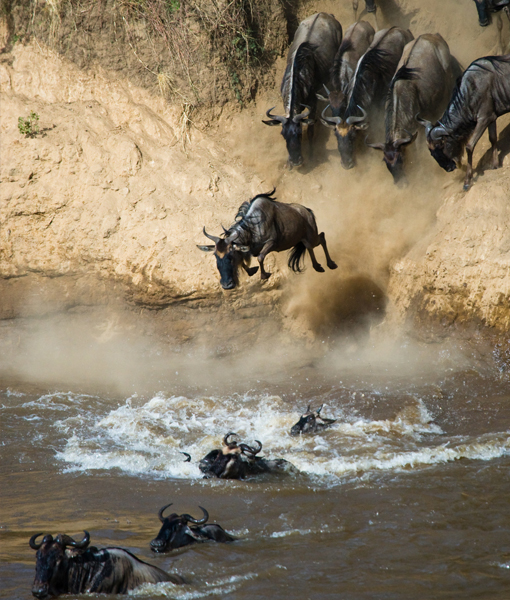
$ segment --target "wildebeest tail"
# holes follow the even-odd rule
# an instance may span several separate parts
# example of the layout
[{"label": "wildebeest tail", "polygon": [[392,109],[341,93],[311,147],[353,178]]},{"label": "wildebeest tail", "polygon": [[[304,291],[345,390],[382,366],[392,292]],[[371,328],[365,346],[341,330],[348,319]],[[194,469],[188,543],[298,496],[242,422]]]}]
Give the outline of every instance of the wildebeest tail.
[{"label": "wildebeest tail", "polygon": [[306,248],[303,242],[300,242],[290,250],[289,254],[288,265],[294,272],[302,272],[304,268],[304,255],[306,251]]}]

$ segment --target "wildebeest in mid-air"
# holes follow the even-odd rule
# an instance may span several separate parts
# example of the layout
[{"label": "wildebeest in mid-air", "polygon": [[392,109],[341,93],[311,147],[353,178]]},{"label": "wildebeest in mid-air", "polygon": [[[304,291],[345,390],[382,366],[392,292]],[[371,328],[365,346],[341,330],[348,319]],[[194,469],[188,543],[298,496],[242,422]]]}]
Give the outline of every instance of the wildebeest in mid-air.
[{"label": "wildebeest in mid-air", "polygon": [[179,575],[171,575],[162,570],[139,559],[128,551],[120,548],[103,548],[89,547],[90,535],[86,530],[82,541],[76,541],[66,534],[59,534],[54,538],[49,534],[45,535],[41,542],[37,543],[36,538],[44,534],[39,533],[32,536],[29,542],[31,548],[37,551],[35,579],[32,588],[32,594],[40,600],[65,594],[99,593],[114,594],[124,594],[145,583],[171,582],[177,584],[185,583]]},{"label": "wildebeest in mid-air", "polygon": [[333,62],[330,75],[331,85],[331,91],[324,85],[328,98],[318,94],[318,99],[328,102],[331,110],[332,117],[328,118],[326,123],[336,129],[336,124],[341,124],[347,105],[348,96],[354,77],[357,65],[362,55],[366,52],[373,40],[375,32],[371,24],[365,21],[360,21],[351,25],[347,30]]},{"label": "wildebeest in mid-air", "polygon": [[461,72],[458,62],[451,54],[447,44],[440,34],[424,34],[407,44],[405,48],[395,74],[390,84],[386,105],[385,121],[386,133],[385,143],[366,143],[370,147],[383,151],[384,161],[396,184],[403,184],[407,183],[404,171],[404,157],[406,147],[416,139],[416,113],[435,121],[443,112],[449,101],[457,79]]},{"label": "wildebeest in mid-air", "polygon": [[159,510],[158,515],[162,525],[158,534],[150,543],[151,549],[158,553],[170,551],[188,545],[212,540],[221,543],[231,542],[236,539],[230,535],[219,525],[215,523],[207,523],[209,515],[206,509],[200,507],[203,513],[203,519],[196,519],[188,514],[179,515],[174,512],[164,518],[163,513],[172,503],[166,505]]},{"label": "wildebeest in mid-air", "polygon": [[495,170],[499,165],[497,146],[497,132],[496,121],[499,116],[510,112],[510,54],[502,56],[488,56],[477,59],[470,64],[455,87],[451,100],[440,120],[434,124],[418,116],[418,120],[426,129],[427,143],[431,154],[441,167],[448,172],[455,170],[460,163],[465,147],[467,155],[467,168],[464,183],[464,190],[470,189],[472,175],[472,159],[474,148],[487,127],[492,149],[492,166]]},{"label": "wildebeest in mid-air", "polygon": [[323,407],[323,404],[314,412],[309,405],[304,414],[302,414],[298,422],[291,428],[290,433],[293,436],[309,433],[315,433],[324,429],[330,426],[336,422],[336,419],[323,418],[320,414]]},{"label": "wildebeest in mid-air", "polygon": [[329,74],[336,52],[342,41],[342,27],[332,14],[318,13],[306,19],[299,26],[289,50],[287,64],[281,86],[281,94],[285,113],[283,117],[271,114],[274,107],[265,112],[269,120],[263,122],[268,125],[275,126],[281,125],[288,152],[288,164],[290,168],[300,166],[303,162],[301,145],[302,137],[302,124],[308,124],[307,135],[311,152],[317,99],[316,94],[322,85],[329,82]]},{"label": "wildebeest in mid-air", "polygon": [[230,438],[237,437],[236,433],[230,432],[223,439],[223,448],[210,451],[199,463],[199,467],[205,478],[242,479],[246,477],[268,473],[286,473],[296,470],[289,462],[283,459],[267,459],[256,455],[262,450],[262,443],[255,439],[256,447],[242,443]]},{"label": "wildebeest in mid-air", "polygon": [[489,14],[492,12],[497,12],[505,8],[506,15],[510,18],[509,8],[510,0],[474,0],[476,5],[479,21],[480,26],[485,27],[490,24],[490,18]]},{"label": "wildebeest in mid-air", "polygon": [[216,258],[217,267],[220,274],[220,284],[225,289],[233,289],[238,283],[238,272],[241,265],[250,277],[256,273],[258,267],[249,267],[251,257],[258,257],[262,280],[266,280],[270,275],[264,268],[264,260],[269,252],[291,250],[288,261],[289,268],[296,272],[301,272],[303,256],[307,249],[312,261],[313,268],[319,272],[324,272],[324,268],[316,260],[313,249],[320,244],[324,251],[329,269],[336,269],[338,265],[330,258],[324,233],[319,234],[314,214],[310,209],[298,204],[289,204],[278,202],[272,196],[276,190],[274,188],[270,193],[256,195],[253,199],[242,204],[236,216],[236,223],[223,233],[223,237],[216,237],[203,230],[205,236],[214,241],[214,245],[197,245],[203,251],[213,251]]},{"label": "wildebeest in mid-air", "polygon": [[350,91],[345,112],[341,122],[339,117],[332,118],[325,115],[328,106],[322,111],[322,122],[334,128],[343,167],[348,170],[354,167],[355,144],[358,131],[368,129],[370,119],[377,120],[383,112],[384,104],[390,83],[402,54],[405,45],[413,39],[412,32],[396,27],[377,31],[369,48],[359,60]]}]

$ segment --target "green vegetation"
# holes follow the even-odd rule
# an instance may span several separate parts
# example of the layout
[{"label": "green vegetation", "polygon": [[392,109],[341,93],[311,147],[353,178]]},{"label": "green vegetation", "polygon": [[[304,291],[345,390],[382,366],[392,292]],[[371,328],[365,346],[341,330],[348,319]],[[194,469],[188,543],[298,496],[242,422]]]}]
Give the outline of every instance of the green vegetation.
[{"label": "green vegetation", "polygon": [[39,115],[32,111],[27,118],[19,117],[18,120],[18,127],[20,134],[25,136],[27,138],[32,138],[36,136],[39,132]]}]

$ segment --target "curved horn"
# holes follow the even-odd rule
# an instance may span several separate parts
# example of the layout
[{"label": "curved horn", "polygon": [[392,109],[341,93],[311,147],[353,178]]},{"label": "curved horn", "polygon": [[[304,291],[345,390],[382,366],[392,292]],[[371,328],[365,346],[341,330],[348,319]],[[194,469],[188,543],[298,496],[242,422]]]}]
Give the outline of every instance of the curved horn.
[{"label": "curved horn", "polygon": [[158,516],[161,522],[163,523],[165,522],[165,518],[163,516],[163,512],[174,503],[169,503],[161,508],[158,513]]},{"label": "curved horn", "polygon": [[309,106],[305,105],[304,104],[305,110],[301,113],[293,117],[293,121],[294,123],[298,123],[303,120],[309,117],[310,113],[311,110]]},{"label": "curved horn", "polygon": [[323,403],[316,411],[316,414],[319,415],[324,405]]},{"label": "curved horn", "polygon": [[198,525],[201,525],[206,523],[209,517],[208,511],[204,508],[200,506],[199,507],[202,511],[204,515],[202,519],[196,519],[192,517],[188,514],[183,514],[182,517],[186,519],[188,521]]},{"label": "curved horn", "polygon": [[257,454],[261,451],[262,447],[262,443],[260,441],[256,440],[254,441],[260,446],[256,449],[243,443],[239,445],[244,454],[245,451],[253,455]]},{"label": "curved horn", "polygon": [[189,453],[181,451],[178,451],[186,457],[185,461],[183,462],[191,462],[191,455]]},{"label": "curved horn", "polygon": [[266,116],[269,118],[284,124],[287,122],[288,118],[286,117],[274,115],[271,114],[271,111],[276,107],[272,107],[266,112]]},{"label": "curved horn", "polygon": [[415,116],[415,120],[424,127],[425,127],[426,131],[426,135],[428,136],[433,127],[432,123],[430,121],[423,119],[419,117],[419,113],[418,112]]},{"label": "curved horn", "polygon": [[229,232],[222,224],[221,226],[223,230],[225,235],[229,233]]},{"label": "curved horn", "polygon": [[216,243],[220,241],[220,238],[212,235],[208,234],[205,229],[205,227],[204,225],[203,232],[206,237],[210,239]]},{"label": "curved horn", "polygon": [[321,114],[321,118],[327,123],[325,124],[331,124],[331,126],[339,125],[343,122],[342,118],[337,116],[333,117],[327,117],[325,114],[326,110],[330,107],[329,103],[323,110]]},{"label": "curved horn", "polygon": [[90,534],[84,529],[84,538],[80,541],[75,541],[73,538],[66,534],[60,535],[57,536],[56,540],[64,546],[70,546],[79,549],[85,549],[88,545],[90,541]]},{"label": "curved horn", "polygon": [[346,123],[350,125],[352,125],[356,123],[359,123],[366,120],[367,114],[367,113],[361,106],[357,105],[358,109],[362,112],[363,116],[359,117],[351,116],[346,119]]},{"label": "curved horn", "polygon": [[330,91],[328,89],[325,84],[323,84],[324,90],[325,90],[327,95],[329,96],[330,95]]},{"label": "curved horn", "polygon": [[228,446],[232,443],[235,443],[235,441],[231,442],[227,441],[230,436],[237,436],[239,435],[233,432],[230,432],[226,434],[223,439],[223,444],[224,446]]},{"label": "curved horn", "polygon": [[400,138],[394,141],[392,146],[396,149],[400,148],[399,147],[407,145],[411,143],[415,140],[417,136],[417,132],[414,134],[409,134],[409,132],[406,132],[410,135],[409,136],[408,138]]},{"label": "curved horn", "polygon": [[435,127],[433,127],[430,131],[430,137],[432,141],[438,141],[443,137],[447,135],[446,131],[442,125]]},{"label": "curved horn", "polygon": [[[29,541],[29,544],[32,549],[37,550],[41,547],[42,543],[42,541],[38,544],[37,545],[35,541],[38,536],[43,535],[43,533],[37,533],[32,536]],[[52,538],[51,541],[53,540],[52,536],[48,536]]]},{"label": "curved horn", "polygon": [[385,144],[381,143],[368,143],[367,141],[369,136],[367,135],[365,138],[365,145],[369,147],[383,151],[385,150]]}]

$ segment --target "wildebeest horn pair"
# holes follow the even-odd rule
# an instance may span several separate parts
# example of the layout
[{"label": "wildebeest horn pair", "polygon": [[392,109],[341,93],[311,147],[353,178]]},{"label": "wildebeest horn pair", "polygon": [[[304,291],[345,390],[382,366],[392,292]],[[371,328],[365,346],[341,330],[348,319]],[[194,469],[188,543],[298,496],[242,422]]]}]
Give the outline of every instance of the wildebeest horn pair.
[{"label": "wildebeest horn pair", "polygon": [[[88,545],[90,541],[90,534],[84,529],[85,537],[80,541],[75,541],[69,536],[65,534],[58,534],[55,539],[55,543],[56,542],[64,547],[68,546],[73,547],[79,549],[85,549]],[[35,550],[39,549],[43,543],[53,542],[53,537],[49,534],[44,537],[41,543],[37,544],[35,540],[39,536],[43,533],[37,533],[30,538],[29,543],[30,547]]]},{"label": "wildebeest horn pair", "polygon": [[362,113],[362,117],[351,116],[346,119],[346,123],[349,125],[353,125],[357,123],[360,123],[366,120],[367,116],[367,113],[361,106],[357,105],[359,109]]},{"label": "wildebeest horn pair", "polygon": [[[325,125],[329,127],[328,123],[332,126],[339,125],[343,122],[343,118],[336,116],[332,117],[328,117],[324,114],[330,105],[328,104],[322,112],[321,116]],[[360,117],[351,116],[347,118],[345,122],[349,125],[353,125],[357,123],[360,123],[366,120],[367,113],[362,107],[358,105],[358,107],[362,113],[362,116]]]},{"label": "wildebeest horn pair", "polygon": [[254,448],[243,443],[242,442],[239,446],[243,453],[247,452],[253,456],[254,456],[261,451],[262,447],[262,443],[260,441],[256,440],[254,441],[258,444],[258,448]]},{"label": "wildebeest horn pair", "polygon": [[[180,515],[189,522],[199,525],[205,524],[209,517],[208,511],[204,507],[198,506],[202,511],[204,515],[202,519],[196,519],[189,515],[190,514],[186,514]],[[158,516],[161,522],[164,523],[165,519],[163,516],[164,511],[174,503],[169,503],[161,508],[158,513]]]},{"label": "wildebeest horn pair", "polygon": [[[271,114],[271,111],[276,107],[273,107],[267,111],[266,116],[272,121],[263,121],[265,124],[272,125],[284,124],[288,122],[289,117],[280,116]],[[310,114],[310,106],[302,105],[305,106],[305,110],[300,114],[295,115],[292,119],[294,123],[299,123],[299,122],[308,118]]]}]

